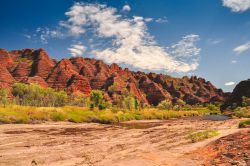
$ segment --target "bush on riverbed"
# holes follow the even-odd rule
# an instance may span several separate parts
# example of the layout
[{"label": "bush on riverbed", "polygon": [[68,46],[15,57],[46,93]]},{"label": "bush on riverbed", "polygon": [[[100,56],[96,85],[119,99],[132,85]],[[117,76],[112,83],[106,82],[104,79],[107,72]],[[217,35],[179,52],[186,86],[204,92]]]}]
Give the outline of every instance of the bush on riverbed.
[{"label": "bush on riverbed", "polygon": [[239,126],[239,128],[249,128],[250,126],[250,120],[242,120],[244,121],[240,121]]},{"label": "bush on riverbed", "polygon": [[205,140],[206,139],[214,137],[219,135],[219,132],[215,130],[208,130],[204,131],[192,133],[188,136],[189,140],[190,138],[193,143]]}]

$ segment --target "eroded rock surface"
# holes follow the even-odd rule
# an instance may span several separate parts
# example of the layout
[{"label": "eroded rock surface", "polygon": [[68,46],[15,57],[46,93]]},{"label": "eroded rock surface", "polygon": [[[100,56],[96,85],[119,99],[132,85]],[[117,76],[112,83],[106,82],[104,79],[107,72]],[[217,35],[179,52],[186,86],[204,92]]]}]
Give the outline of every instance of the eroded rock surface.
[{"label": "eroded rock surface", "polygon": [[89,95],[91,91],[96,89],[105,91],[105,98],[106,98],[113,102],[122,95],[129,92],[137,98],[141,103],[157,105],[160,102],[164,100],[172,100],[174,103],[177,99],[181,99],[189,104],[193,104],[211,102],[224,101],[227,96],[221,89],[218,89],[208,81],[202,78],[199,78],[195,76],[190,77],[176,78],[167,75],[151,73],[137,72],[130,71],[128,68],[123,69],[116,64],[109,65],[100,60],[78,57],[67,59],[63,59],[59,61],[52,59],[44,49],[31,49],[15,50],[9,52],[3,49],[0,49],[0,64],[1,68],[0,73],[0,78],[1,86],[10,88],[15,82],[32,83],[36,83],[44,87],[49,87],[61,90],[65,90],[70,93],[79,92]]}]

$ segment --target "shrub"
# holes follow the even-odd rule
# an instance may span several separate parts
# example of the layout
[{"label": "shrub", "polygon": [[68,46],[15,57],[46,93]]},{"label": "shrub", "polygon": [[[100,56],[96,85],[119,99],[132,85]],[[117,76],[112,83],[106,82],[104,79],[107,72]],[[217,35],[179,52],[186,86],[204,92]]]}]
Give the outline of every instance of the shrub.
[{"label": "shrub", "polygon": [[215,130],[208,130],[204,131],[192,133],[188,136],[189,140],[190,138],[193,143],[196,142],[202,141],[206,139],[214,137],[219,135],[219,132]]},{"label": "shrub", "polygon": [[38,106],[38,107],[45,106],[49,107],[50,106],[56,107],[63,106],[66,104],[67,104],[68,98],[66,92],[62,91],[55,91],[54,89],[48,88],[44,88],[38,85],[34,84],[29,85],[27,84],[20,83],[16,83],[13,85],[12,92],[13,96],[15,96],[15,100],[17,104],[21,105]]},{"label": "shrub", "polygon": [[243,96],[242,99],[242,105],[243,107],[250,106],[250,98]]},{"label": "shrub", "polygon": [[157,107],[160,109],[164,109],[169,110],[173,107],[172,102],[169,100],[164,100],[160,102]]},{"label": "shrub", "polygon": [[240,128],[250,127],[250,120],[242,120],[244,121],[240,121],[239,125],[239,129]]},{"label": "shrub", "polygon": [[69,100],[69,105],[83,107],[90,107],[90,99],[89,97],[85,95],[80,93],[79,94],[73,93],[75,94],[70,95]]},{"label": "shrub", "polygon": [[185,106],[186,104],[186,102],[181,99],[178,99],[175,104],[179,106]]},{"label": "shrub", "polygon": [[104,96],[103,98],[103,92],[98,90],[93,90],[91,93],[91,98],[90,96],[91,102],[91,103],[93,106],[94,107],[98,107],[100,103],[101,104],[103,101]]},{"label": "shrub", "polygon": [[243,118],[243,117],[248,118],[250,117],[250,107],[238,107],[234,110],[234,114],[236,117]]},{"label": "shrub", "polygon": [[8,94],[7,90],[1,88],[0,91],[0,105],[6,106],[9,102],[8,95]]},{"label": "shrub", "polygon": [[103,110],[107,108],[106,104],[104,103],[100,103],[98,106],[99,111],[100,110]]},{"label": "shrub", "polygon": [[54,121],[64,121],[66,118],[64,114],[60,112],[54,111],[50,113],[50,118]]},{"label": "shrub", "polygon": [[136,108],[136,99],[131,95],[127,96],[123,99],[123,108],[125,109],[132,110]]}]

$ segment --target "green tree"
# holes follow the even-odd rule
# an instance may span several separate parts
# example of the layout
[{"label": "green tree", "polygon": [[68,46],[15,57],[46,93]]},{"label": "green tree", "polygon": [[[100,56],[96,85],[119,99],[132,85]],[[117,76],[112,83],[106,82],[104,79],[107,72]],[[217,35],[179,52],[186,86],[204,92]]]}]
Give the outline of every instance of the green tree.
[{"label": "green tree", "polygon": [[123,108],[131,110],[135,109],[135,103],[136,101],[134,97],[130,95],[126,97],[123,99]]},{"label": "green tree", "polygon": [[3,105],[4,107],[9,103],[8,94],[7,90],[1,88],[0,91],[0,105]]},{"label": "green tree", "polygon": [[103,92],[99,90],[93,90],[91,93],[90,99],[91,101],[92,107],[98,107],[103,101],[104,95],[103,97]]},{"label": "green tree", "polygon": [[44,88],[36,84],[32,84],[30,85],[21,83],[17,83],[15,84],[14,84],[12,89],[12,93],[15,98],[17,104],[23,105],[38,106],[38,107],[43,106],[55,107],[64,106],[66,103],[67,105],[68,98],[67,93],[63,91],[57,91],[53,89],[49,88]]},{"label": "green tree", "polygon": [[140,109],[140,101],[136,99],[135,100],[135,104],[134,102],[135,108],[136,110]]}]

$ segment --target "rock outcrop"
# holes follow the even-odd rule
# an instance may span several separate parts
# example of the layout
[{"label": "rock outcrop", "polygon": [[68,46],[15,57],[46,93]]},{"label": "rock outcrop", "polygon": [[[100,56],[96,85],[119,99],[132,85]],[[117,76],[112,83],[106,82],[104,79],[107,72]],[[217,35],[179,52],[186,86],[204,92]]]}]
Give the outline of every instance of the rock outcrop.
[{"label": "rock outcrop", "polygon": [[124,95],[129,93],[136,97],[142,103],[155,105],[164,100],[171,100],[174,102],[180,99],[184,100],[187,104],[194,104],[212,102],[224,102],[226,95],[221,89],[218,89],[205,79],[194,76],[190,77],[176,78],[167,75],[161,74],[138,72],[131,71],[127,68],[123,69],[116,64],[109,65],[100,60],[78,57],[57,61],[51,58],[44,49],[31,49],[15,50],[9,52],[3,49],[0,49],[0,81],[1,87],[10,87],[16,82],[21,82],[30,84],[35,83],[45,87],[50,87],[60,90],[64,90],[70,93],[82,93],[89,95],[91,91],[96,89],[105,91],[105,98],[112,102]]},{"label": "rock outcrop", "polygon": [[216,140],[202,148],[201,148],[194,152],[196,154],[197,152],[196,158],[206,161],[202,164],[205,166],[218,165],[230,166],[228,165],[243,166],[249,166],[250,164],[250,160],[249,156],[250,152],[250,130],[241,130],[239,132],[225,136]]},{"label": "rock outcrop", "polygon": [[48,75],[55,65],[55,63],[48,55],[43,48],[38,50],[34,51],[32,55],[33,57],[33,61],[34,61],[32,65],[32,69],[31,76],[39,76],[44,79],[46,79]]},{"label": "rock outcrop", "polygon": [[236,106],[241,106],[242,102],[242,97],[244,96],[248,98],[250,98],[250,79],[242,81],[240,83],[236,85],[236,86],[231,94],[222,106],[221,108],[224,110],[225,109],[228,107],[233,106],[233,105]]}]

